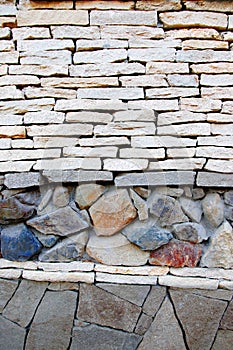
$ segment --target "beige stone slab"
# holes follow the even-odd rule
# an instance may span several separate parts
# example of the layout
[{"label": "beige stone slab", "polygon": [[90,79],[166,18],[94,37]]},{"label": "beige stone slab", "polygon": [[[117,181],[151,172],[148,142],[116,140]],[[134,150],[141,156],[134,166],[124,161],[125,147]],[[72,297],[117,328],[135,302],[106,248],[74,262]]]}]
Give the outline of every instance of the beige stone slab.
[{"label": "beige stone slab", "polygon": [[135,100],[140,99],[144,97],[144,93],[142,88],[135,88],[137,87],[131,88],[124,87],[122,88],[79,88],[77,94],[77,98],[80,99],[99,99],[103,98],[104,99]]},{"label": "beige stone slab", "polygon": [[146,97],[150,99],[153,98],[172,98],[183,97],[198,96],[199,94],[199,89],[195,88],[183,87],[168,87],[166,88],[156,88],[146,89]]},{"label": "beige stone slab", "polygon": [[14,45],[13,41],[9,40],[1,40],[0,43],[0,50],[1,52],[4,51],[2,52],[7,51],[14,51]]},{"label": "beige stone slab", "polygon": [[[16,88],[16,86],[2,86],[4,87],[0,87],[0,92],[1,100],[8,100],[8,99],[12,100],[23,99],[24,97],[24,95],[22,91]],[[0,120],[0,124],[1,126],[1,122]],[[0,80],[1,82],[1,77]]]},{"label": "beige stone slab", "polygon": [[162,48],[160,47],[169,48],[180,48],[181,46],[181,40],[177,39],[170,39],[156,40],[142,39],[132,38],[130,39],[129,40],[129,48]]},{"label": "beige stone slab", "polygon": [[219,62],[232,62],[233,60],[233,51],[229,51],[205,50],[179,50],[181,51],[177,51],[176,56],[177,61],[180,62],[200,63]]},{"label": "beige stone slab", "polygon": [[68,75],[68,65],[61,66],[59,65],[47,65],[49,66],[43,65],[10,65],[9,68],[9,74],[18,75],[24,75],[26,74],[40,76],[44,76],[46,77],[54,75]]},{"label": "beige stone slab", "polygon": [[227,174],[212,172],[208,171],[210,172],[199,172],[196,181],[198,186],[211,187],[233,187],[232,174]]},{"label": "beige stone slab", "polygon": [[[210,171],[218,172],[223,173],[233,173],[233,160],[216,160],[210,159],[205,166],[205,170],[206,169]],[[232,156],[233,151],[232,149],[230,149],[231,154]]]},{"label": "beige stone slab", "polygon": [[128,136],[147,135],[151,135],[155,134],[155,124],[151,122],[118,122],[116,123],[110,123],[107,125],[96,125],[94,128],[94,134],[97,136]]},{"label": "beige stone slab", "polygon": [[60,150],[58,149],[52,149],[46,150],[42,149],[32,150],[19,150],[15,149],[13,150],[4,150],[0,151],[0,157],[1,161],[23,160],[33,159],[50,158],[56,158],[60,156]]},{"label": "beige stone slab", "polygon": [[61,100],[57,101],[56,105],[55,106],[55,110],[60,111],[68,111],[87,110],[102,111],[115,110],[123,110],[127,109],[127,104],[119,100],[95,100],[83,99],[81,100],[76,99],[72,100]]},{"label": "beige stone slab", "polygon": [[232,146],[233,144],[233,136],[211,136],[207,137],[198,137],[198,145],[203,145],[203,146],[207,145],[214,146]]},{"label": "beige stone slab", "polygon": [[25,269],[28,270],[36,270],[37,268],[37,263],[32,261],[20,262],[12,261],[5,259],[1,258],[3,259],[0,259],[0,269],[9,268]]},{"label": "beige stone slab", "polygon": [[17,52],[1,52],[0,59],[0,64],[17,64],[18,62],[19,57],[19,53]]},{"label": "beige stone slab", "polygon": [[0,75],[6,75],[8,70],[8,66],[6,65],[0,65]]},{"label": "beige stone slab", "polygon": [[64,25],[60,26],[52,26],[51,29],[52,36],[53,38],[62,39],[68,39],[66,38],[75,39],[100,39],[100,30],[98,26],[85,27],[70,25]]},{"label": "beige stone slab", "polygon": [[226,113],[233,114],[233,101],[225,101],[224,103],[223,101],[222,112],[222,113]]},{"label": "beige stone slab", "polygon": [[20,278],[22,274],[22,270],[18,269],[12,269],[8,268],[10,269],[0,269],[0,278],[9,279],[16,279]]},{"label": "beige stone slab", "polygon": [[65,147],[63,150],[63,155],[66,157],[82,157],[103,158],[107,157],[111,158],[115,158],[117,155],[118,148],[114,146],[107,146],[103,147],[94,147],[96,148],[88,147]]},{"label": "beige stone slab", "polygon": [[99,39],[95,40],[91,40],[93,41],[87,40],[77,40],[76,43],[76,51],[89,51],[101,49],[111,49],[124,48],[128,48],[128,41],[124,40]]},{"label": "beige stone slab", "polygon": [[191,68],[192,72],[197,73],[215,74],[224,73],[233,73],[233,63],[223,62],[217,62],[215,63],[197,64],[191,65]]},{"label": "beige stone slab", "polygon": [[111,122],[113,118],[111,114],[110,113],[98,112],[87,112],[83,111],[85,112],[68,112],[66,115],[66,122],[73,123],[75,122],[82,123],[107,123]]},{"label": "beige stone slab", "polygon": [[50,35],[49,28],[43,27],[24,27],[20,28],[13,28],[12,31],[13,36],[13,40],[17,40],[36,39],[46,39],[50,38]]},{"label": "beige stone slab", "polygon": [[[36,163],[33,168],[36,170],[57,170],[60,172],[63,170],[74,170],[78,169],[95,170],[100,170],[101,168],[101,163],[100,159],[94,158],[59,158],[61,159],[43,160],[38,160]],[[60,175],[61,177],[61,172]]]},{"label": "beige stone slab", "polygon": [[194,148],[169,148],[171,149],[167,149],[167,157],[170,158],[193,158],[195,154],[196,149]]},{"label": "beige stone slab", "polygon": [[131,146],[134,147],[152,148],[155,147],[155,148],[160,147],[185,147],[183,148],[196,146],[196,140],[189,138],[182,138],[170,136],[137,136],[131,138]]},{"label": "beige stone slab", "polygon": [[61,272],[29,271],[23,271],[23,278],[28,280],[32,280],[40,282],[40,281],[55,282],[77,282],[90,283],[94,283],[94,273],[92,272]]},{"label": "beige stone slab", "polygon": [[91,135],[92,133],[93,126],[91,125],[85,124],[87,125],[77,123],[75,124],[65,124],[61,125],[53,124],[42,126],[34,125],[27,127],[27,130],[28,136],[70,136],[87,135]]},{"label": "beige stone slab", "polygon": [[4,17],[0,17],[0,27],[4,27],[7,26],[12,27],[16,26],[16,17],[14,16],[10,17],[6,16]]},{"label": "beige stone slab", "polygon": [[200,289],[215,290],[218,288],[218,284],[219,284],[218,280],[203,278],[191,278],[187,277],[167,276],[160,276],[159,279],[159,284],[161,285],[173,287],[182,288],[193,288]]},{"label": "beige stone slab", "polygon": [[74,10],[53,10],[53,14],[51,17],[51,11],[47,10],[38,10],[24,11],[17,11],[17,22],[19,27],[26,26],[52,25],[63,25],[67,24],[72,25],[87,25],[89,22],[88,15],[88,11],[82,10],[78,11]]},{"label": "beige stone slab", "polygon": [[192,28],[188,29],[178,29],[166,31],[166,38],[181,39],[217,39],[221,40],[222,39],[220,34],[219,33],[216,29],[208,28]]},{"label": "beige stone slab", "polygon": [[0,39],[10,39],[11,31],[10,33],[10,28],[6,27],[7,28],[0,28]]},{"label": "beige stone slab", "polygon": [[216,99],[232,99],[233,95],[233,88],[232,86],[230,87],[215,87],[201,88],[201,96],[205,98]]},{"label": "beige stone slab", "polygon": [[103,168],[104,170],[113,171],[126,171],[145,170],[148,166],[148,160],[144,159],[138,159],[134,158],[136,159],[105,159]]},{"label": "beige stone slab", "polygon": [[97,11],[93,10],[95,11],[91,11],[90,20],[90,24],[93,25],[134,25],[141,26],[139,25],[152,26],[156,26],[157,24],[157,13],[154,11],[118,11],[119,10],[111,11]]},{"label": "beige stone slab", "polygon": [[159,74],[157,75],[132,76],[128,76],[120,77],[119,79],[122,85],[122,86],[129,87],[167,87],[168,85],[166,78],[166,76],[161,74]]},{"label": "beige stone slab", "polygon": [[227,41],[232,42],[233,40],[233,32],[227,31],[228,32],[223,32],[222,35],[223,39]]},{"label": "beige stone slab", "polygon": [[161,28],[152,27],[140,26],[104,26],[102,27],[101,28],[101,38],[105,39],[109,38],[110,39],[120,39],[139,38],[149,38],[160,39],[164,38],[164,30]]},{"label": "beige stone slab", "polygon": [[202,121],[206,121],[208,119],[207,118],[206,114],[202,113],[196,113],[188,111],[179,111],[177,112],[168,112],[159,114],[157,120],[157,125],[160,126],[173,124],[182,123],[186,123]]},{"label": "beige stone slab", "polygon": [[21,52],[24,51],[36,51],[34,52],[41,51],[62,50],[66,50],[66,49],[70,50],[74,50],[74,43],[72,40],[68,39],[45,39],[41,40],[39,39],[27,40],[23,39],[25,40],[17,40],[17,50]]},{"label": "beige stone slab", "polygon": [[30,85],[39,85],[40,83],[40,82],[39,78],[34,75],[6,75],[8,76],[4,76],[0,77],[0,86],[11,85],[17,85],[21,86]]},{"label": "beige stone slab", "polygon": [[202,74],[201,77],[200,84],[206,86],[217,86],[215,87],[224,86],[232,86],[233,84],[233,74]]},{"label": "beige stone slab", "polygon": [[59,0],[61,1],[53,0],[47,1],[29,0],[19,0],[19,4],[18,7],[20,10],[24,10],[45,9],[72,9],[73,7],[73,2],[70,0]]},{"label": "beige stone slab", "polygon": [[153,109],[156,111],[175,111],[179,109],[178,104],[178,100],[172,99],[174,100],[165,100],[161,99],[159,100],[149,100],[129,101],[128,104],[128,108],[131,109]]},{"label": "beige stone slab", "polygon": [[150,0],[152,1],[144,0],[138,0],[140,1],[136,1],[136,9],[143,10],[153,10],[164,11],[175,10],[179,10],[182,8],[181,1],[179,0]]},{"label": "beige stone slab", "polygon": [[189,73],[189,67],[188,63],[183,63],[163,62],[148,62],[146,65],[146,74],[166,74],[185,73]]},{"label": "beige stone slab", "polygon": [[232,123],[233,121],[233,116],[231,114],[217,113],[209,113],[207,116],[207,120],[208,122],[219,123]]},{"label": "beige stone slab", "polygon": [[160,14],[159,18],[163,22],[165,28],[176,28],[199,27],[210,27],[218,29],[226,29],[227,27],[228,18],[226,14],[211,12],[207,12],[201,11],[197,16],[196,12],[190,11],[183,11],[179,12],[169,12]]},{"label": "beige stone slab", "polygon": [[29,111],[30,111],[51,110],[55,104],[55,100],[52,98],[44,98],[40,99],[24,100],[16,101],[12,101],[0,102],[0,112],[3,114],[23,114]]},{"label": "beige stone slab", "polygon": [[75,8],[78,9],[84,9],[91,10],[89,9],[107,10],[114,9],[129,10],[134,8],[134,1],[124,1],[116,0],[118,1],[112,0],[114,1],[76,1],[75,4]]},{"label": "beige stone slab", "polygon": [[[12,143],[11,139],[6,139],[8,138],[2,139],[4,138],[0,139],[0,149],[7,149],[11,148],[11,141]],[[2,179],[1,176],[0,178]]]},{"label": "beige stone slab", "polygon": [[193,136],[210,135],[210,125],[207,123],[190,123],[186,124],[181,124],[169,126],[159,126],[157,129],[158,135],[170,135],[189,136]]},{"label": "beige stone slab", "polygon": [[0,14],[3,16],[12,16],[16,15],[16,10],[17,12],[16,6],[9,4],[0,4]]},{"label": "beige stone slab", "polygon": [[92,51],[84,52],[78,52],[74,54],[74,64],[91,63],[95,63],[99,64],[102,63],[119,62],[123,61],[127,59],[127,51],[124,49],[105,49],[103,50]]},{"label": "beige stone slab", "polygon": [[205,278],[216,279],[233,280],[233,270],[227,270],[219,268],[191,268],[185,267],[183,268],[170,268],[170,273],[173,275],[188,277],[203,277]]},{"label": "beige stone slab", "polygon": [[148,158],[161,159],[165,158],[165,150],[162,148],[158,148],[154,149],[152,148],[148,149],[132,148],[124,148],[120,150],[120,158]]},{"label": "beige stone slab", "polygon": [[213,158],[216,159],[216,158],[223,159],[228,159],[233,158],[233,148],[222,147],[208,146],[198,146],[196,150],[196,156],[199,157]]},{"label": "beige stone slab", "polygon": [[96,273],[96,281],[99,282],[104,282],[122,284],[137,284],[141,285],[146,284],[156,285],[157,283],[158,277],[156,276],[134,276],[126,275],[112,275],[107,273],[97,272]]},{"label": "beige stone slab", "polygon": [[89,272],[94,270],[94,263],[87,262],[73,261],[72,262],[66,263],[51,263],[38,262],[38,269],[41,269],[46,272],[55,272],[59,271],[66,272],[73,272],[77,271],[84,272]]},{"label": "beige stone slab", "polygon": [[169,270],[169,268],[168,267],[142,266],[130,267],[132,266],[110,266],[99,264],[95,264],[95,266],[94,271],[98,272],[102,272],[112,274],[130,275],[147,276],[157,276],[164,275],[168,274]]},{"label": "beige stone slab", "polygon": [[52,148],[70,146],[74,146],[78,144],[79,139],[74,137],[33,137],[34,148]]},{"label": "beige stone slab", "polygon": [[181,101],[181,109],[183,110],[187,110],[195,112],[216,112],[220,111],[221,107],[222,104],[220,100],[216,99],[217,100],[206,98],[182,98]]},{"label": "beige stone slab", "polygon": [[60,50],[58,51],[39,51],[33,52],[29,51],[20,53],[20,64],[25,65],[62,65],[62,66],[66,65],[71,64],[71,51],[65,50]]},{"label": "beige stone slab", "polygon": [[142,110],[137,110],[131,111],[133,110],[122,111],[116,112],[113,114],[114,118],[114,122],[121,121],[148,121],[156,121],[156,117],[154,112],[153,110],[141,109]]},{"label": "beige stone slab", "polygon": [[36,161],[8,161],[2,162],[1,160],[0,165],[1,172],[6,172],[4,173],[11,172],[21,172],[28,171],[32,170],[32,168]]},{"label": "beige stone slab", "polygon": [[138,49],[140,48],[136,49],[129,49],[128,51],[129,61],[149,62],[152,61],[175,61],[175,56],[176,50],[173,48],[163,48],[165,49],[159,48],[146,48]]},{"label": "beige stone slab", "polygon": [[104,77],[119,75],[140,74],[144,74],[145,72],[145,68],[142,64],[138,63],[128,63],[122,62],[124,63],[115,63],[95,64],[91,64],[71,65],[69,68],[70,76],[87,77],[105,76]]},{"label": "beige stone slab", "polygon": [[27,112],[24,116],[24,124],[50,124],[54,123],[56,124],[63,123],[65,117],[64,113],[51,111],[42,111],[40,112]]},{"label": "beige stone slab", "polygon": [[75,98],[77,94],[76,90],[67,89],[55,88],[38,88],[28,87],[24,89],[24,93],[26,98],[40,98],[44,97],[61,98],[73,99]]},{"label": "beige stone slab", "polygon": [[50,78],[42,78],[41,81],[41,85],[44,87],[65,88],[79,88],[84,87],[86,88],[95,86],[99,87],[118,86],[119,84],[118,79],[113,77],[105,77],[83,78],[67,77],[61,78],[57,77],[54,77]]},{"label": "beige stone slab", "polygon": [[223,41],[209,40],[184,40],[182,44],[182,49],[185,50],[204,50],[208,49],[219,50],[227,50],[229,49],[229,45],[228,42]]},{"label": "beige stone slab", "polygon": [[203,158],[193,158],[195,159],[189,158],[184,158],[182,159],[169,159],[162,161],[152,162],[152,160],[149,164],[149,170],[154,170],[158,171],[165,170],[198,170],[202,169],[207,159]]},{"label": "beige stone slab", "polygon": [[25,127],[21,126],[0,126],[0,137],[7,138],[26,138],[26,131]]},{"label": "beige stone slab", "polygon": [[198,87],[199,85],[199,79],[198,75],[190,74],[185,75],[183,74],[169,74],[167,77],[168,82],[170,86],[179,87]]},{"label": "beige stone slab", "polygon": [[221,1],[215,0],[202,0],[201,2],[195,1],[185,1],[186,8],[190,10],[201,11],[207,11],[226,12],[233,12],[233,5],[231,0],[226,0]]},{"label": "beige stone slab", "polygon": [[103,146],[123,145],[129,145],[130,143],[129,139],[127,137],[121,136],[123,137],[100,137],[91,139],[89,138],[81,138],[79,141],[80,146]]},{"label": "beige stone slab", "polygon": [[219,288],[230,290],[233,290],[233,281],[220,281],[219,284]]},{"label": "beige stone slab", "polygon": [[21,148],[23,149],[34,148],[34,144],[33,140],[27,139],[15,139],[17,140],[12,140],[12,148]]}]

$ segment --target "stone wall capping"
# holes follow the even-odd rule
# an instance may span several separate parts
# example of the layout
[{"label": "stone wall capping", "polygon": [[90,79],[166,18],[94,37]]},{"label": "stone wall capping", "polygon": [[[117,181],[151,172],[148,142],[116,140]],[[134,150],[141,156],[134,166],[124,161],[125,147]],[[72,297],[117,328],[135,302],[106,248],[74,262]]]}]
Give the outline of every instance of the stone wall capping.
[{"label": "stone wall capping", "polygon": [[22,275],[22,270],[20,269],[0,269],[0,278],[7,279],[14,279],[12,280],[19,279]]},{"label": "stone wall capping", "polygon": [[186,277],[164,276],[160,276],[158,281],[160,285],[168,286],[172,287],[181,288],[192,288],[201,289],[214,290],[218,289],[219,282],[218,280],[210,279],[205,278],[205,279],[200,278]]},{"label": "stone wall capping", "polygon": [[94,270],[94,263],[89,262],[85,262],[73,261],[74,262],[66,263],[48,263],[38,262],[37,267],[38,265],[38,269],[41,269],[46,272],[55,272],[59,271],[64,272],[78,272],[76,271],[85,272],[89,272]]},{"label": "stone wall capping", "polygon": [[130,275],[149,276],[155,276],[164,275],[168,274],[170,268],[166,267],[142,266],[138,267],[134,267],[116,266],[109,266],[97,264],[95,264],[94,271],[112,274]]},{"label": "stone wall capping", "polygon": [[22,277],[25,279],[30,280],[41,282],[41,281],[54,282],[81,282],[91,284],[89,283],[94,283],[94,273],[92,272],[52,272],[38,271],[34,271],[25,270],[23,273]]},{"label": "stone wall capping", "polygon": [[96,272],[96,282],[119,283],[117,284],[130,284],[149,285],[147,284],[155,285],[157,284],[158,278],[157,276],[148,276],[124,275],[116,274],[118,275],[107,274],[109,273]]}]

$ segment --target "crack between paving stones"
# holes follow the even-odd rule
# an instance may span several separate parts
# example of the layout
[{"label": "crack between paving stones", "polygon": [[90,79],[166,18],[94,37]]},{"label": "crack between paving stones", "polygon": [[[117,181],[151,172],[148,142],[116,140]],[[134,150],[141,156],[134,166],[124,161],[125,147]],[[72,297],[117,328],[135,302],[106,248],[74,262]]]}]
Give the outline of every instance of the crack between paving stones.
[{"label": "crack between paving stones", "polygon": [[[22,281],[23,280],[20,280],[17,287],[11,297],[7,302],[2,311],[2,313],[3,313],[5,309],[8,305],[10,301],[11,301],[19,287]],[[4,317],[3,314],[2,316]]]},{"label": "crack between paving stones", "polygon": [[[78,291],[74,291],[76,294],[77,292],[77,300],[75,309],[73,319],[73,325],[71,329],[70,339],[69,344],[67,348],[67,350],[69,350],[71,346],[73,338],[73,330],[75,326],[75,321],[78,309],[79,303],[79,289]],[[79,286],[80,288],[80,283]]]},{"label": "crack between paving stones", "polygon": [[141,311],[136,322],[133,332],[134,333],[136,334],[135,331],[139,321],[141,317],[144,312],[143,311],[143,306],[145,303],[147,299],[150,292],[151,292],[152,286],[150,286],[150,288],[144,300],[144,301],[140,307],[141,309]]},{"label": "crack between paving stones", "polygon": [[227,310],[230,303],[230,300],[229,302],[228,300],[227,305],[225,309],[219,322],[218,328],[213,340],[212,344],[210,348],[210,350],[212,349],[216,340],[218,332],[219,331],[222,320]]},{"label": "crack between paving stones", "polygon": [[174,314],[177,321],[179,325],[183,336],[183,340],[186,348],[187,350],[191,350],[188,345],[186,337],[185,331],[181,322],[178,316],[176,311],[175,306],[171,297],[169,290],[168,291],[168,297],[172,305]]}]

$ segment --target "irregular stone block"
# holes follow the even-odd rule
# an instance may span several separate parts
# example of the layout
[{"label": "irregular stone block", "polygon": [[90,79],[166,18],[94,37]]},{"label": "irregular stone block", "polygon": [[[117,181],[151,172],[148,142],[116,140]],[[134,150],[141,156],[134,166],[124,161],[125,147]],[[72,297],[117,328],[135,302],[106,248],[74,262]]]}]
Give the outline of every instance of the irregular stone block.
[{"label": "irregular stone block", "polygon": [[149,257],[149,252],[143,251],[134,245],[129,242],[120,232],[110,237],[99,237],[92,235],[89,240],[86,250],[89,255],[97,261],[107,265],[117,265],[136,266],[145,265]]},{"label": "irregular stone block", "polygon": [[224,204],[219,194],[217,193],[208,193],[204,199],[202,201],[202,206],[205,218],[215,227],[217,227],[223,222],[224,216]]},{"label": "irregular stone block", "polygon": [[76,5],[76,9],[89,9],[87,10],[94,9],[98,9],[105,10],[116,9],[127,10],[134,9],[134,2],[132,1],[124,1],[114,0],[109,3],[107,3],[104,1],[85,1],[85,3],[82,1],[78,1],[76,0],[75,5]]},{"label": "irregular stone block", "polygon": [[175,61],[175,57],[176,51],[174,48],[162,48],[164,49],[156,48],[144,48],[140,49],[129,49],[128,51],[129,57],[129,61],[149,62],[152,61]]},{"label": "irregular stone block", "polygon": [[187,9],[191,10],[200,11],[206,10],[207,11],[226,12],[233,12],[233,5],[231,1],[229,0],[224,1],[212,0],[206,0],[199,2],[189,1],[185,1],[185,5]]},{"label": "irregular stone block", "polygon": [[233,179],[231,174],[219,174],[215,172],[199,172],[197,176],[197,184],[198,186],[213,187],[232,187],[233,185]]},{"label": "irregular stone block", "polygon": [[16,281],[5,280],[1,279],[0,282],[1,291],[0,308],[0,310],[1,314],[4,308],[11,298],[15,291],[18,286],[18,282]]},{"label": "irregular stone block", "polygon": [[78,52],[74,54],[74,64],[89,63],[95,63],[99,64],[103,62],[109,63],[114,62],[118,62],[123,61],[127,59],[127,51],[124,49],[109,49],[111,50],[104,49],[106,50],[101,50],[86,52]]},{"label": "irregular stone block", "polygon": [[228,331],[220,330],[217,332],[217,336],[213,345],[212,350],[220,350],[222,349],[227,350],[231,350],[233,339],[233,333],[232,331]]},{"label": "irregular stone block", "polygon": [[192,72],[197,73],[204,73],[208,74],[221,73],[232,73],[233,71],[233,63],[223,62],[214,62],[216,63],[197,64],[191,65],[191,68]]},{"label": "irregular stone block", "polygon": [[37,307],[44,294],[46,289],[48,285],[46,282],[38,283],[32,281],[22,280],[16,292],[13,297],[9,302],[3,312],[3,316],[12,321],[18,324],[24,328],[29,324],[33,317]]},{"label": "irregular stone block", "polygon": [[151,98],[169,98],[182,97],[197,96],[198,94],[198,89],[196,88],[191,88],[173,87],[169,87],[167,88],[157,88],[147,89],[146,92],[146,97],[150,99]]},{"label": "irregular stone block", "polygon": [[163,301],[166,295],[166,288],[162,287],[157,285],[158,286],[152,286],[150,292],[147,297],[146,301],[144,303],[142,308],[144,313],[152,317],[154,317],[157,313],[160,308]]},{"label": "irregular stone block", "polygon": [[182,63],[164,62],[148,62],[146,65],[146,74],[167,74],[184,73],[188,73],[189,71],[188,64],[186,63]]},{"label": "irregular stone block", "polygon": [[105,159],[104,162],[104,170],[115,171],[126,171],[128,172],[138,170],[143,170],[147,169],[148,165],[148,160],[146,159],[139,159],[133,158],[135,159]]},{"label": "irregular stone block", "polygon": [[50,38],[50,35],[49,28],[45,28],[41,27],[37,28],[38,27],[25,27],[21,28],[13,28],[12,30],[13,40],[17,40],[36,39],[41,39]]},{"label": "irregular stone block", "polygon": [[183,197],[182,196],[179,200],[182,208],[185,213],[191,220],[197,222],[198,224],[201,220],[202,214],[203,213],[200,201],[194,201],[191,199]]},{"label": "irregular stone block", "polygon": [[201,224],[193,223],[180,223],[182,224],[177,224],[173,226],[173,232],[178,239],[195,243],[200,243],[204,240],[207,240],[208,238],[207,232]]},{"label": "irregular stone block", "polygon": [[233,190],[231,190],[224,193],[224,202],[227,204],[231,206],[233,206]]},{"label": "irregular stone block", "polygon": [[164,38],[164,30],[161,28],[150,27],[144,26],[103,26],[101,29],[101,38],[106,39],[106,38],[111,39],[120,39],[139,38],[153,38],[157,39]]},{"label": "irregular stone block", "polygon": [[20,61],[22,65],[45,65],[47,66],[51,64],[54,65],[62,65],[62,66],[66,65],[71,64],[71,51],[67,50],[62,50],[58,51],[32,51],[21,52],[20,55]]},{"label": "irregular stone block", "polygon": [[202,249],[200,245],[194,244],[173,239],[170,242],[156,250],[152,251],[150,255],[149,263],[152,265],[170,266],[175,267],[182,267],[186,266],[191,267],[195,267],[199,261],[202,254]]},{"label": "irregular stone block", "polygon": [[84,184],[82,185],[81,185],[76,188],[75,197],[75,201],[81,209],[84,209],[90,207],[106,190],[104,186],[96,184]]},{"label": "irregular stone block", "polygon": [[103,182],[111,182],[113,178],[113,176],[111,172],[105,171],[91,171],[79,170],[45,170],[43,171],[43,175],[47,178],[49,182],[55,182],[74,183],[87,183],[100,181]]},{"label": "irregular stone block", "polygon": [[7,174],[6,173],[4,182],[5,186],[11,189],[24,188],[35,186],[39,186],[41,184],[40,179],[40,174],[36,172],[23,172],[19,174],[17,173]]},{"label": "irregular stone block", "polygon": [[84,99],[101,99],[99,98],[108,99],[125,99],[130,100],[139,99],[144,97],[143,89],[141,88],[121,88],[117,87],[119,88],[82,88],[78,89],[77,98]]},{"label": "irregular stone block", "polygon": [[89,226],[87,222],[83,219],[80,213],[72,209],[71,207],[67,206],[68,207],[61,208],[51,213],[44,215],[39,216],[27,221],[28,225],[36,229],[43,234],[52,235],[66,236],[80,231],[85,229]]},{"label": "irregular stone block", "polygon": [[64,349],[68,348],[70,339],[77,299],[77,293],[69,291],[56,292],[56,297],[54,297],[54,292],[47,291],[37,311],[27,337],[26,348],[28,350],[33,348],[38,349],[46,348],[49,344],[51,350]]},{"label": "irregular stone block", "polygon": [[29,218],[33,215],[35,211],[35,207],[34,206],[25,204],[18,199],[14,196],[7,199],[3,200],[0,201],[0,223],[5,225],[6,224],[14,223],[20,221],[22,221]]},{"label": "irregular stone block", "polygon": [[1,335],[0,340],[0,346],[1,348],[6,350],[17,349],[21,350],[24,346],[24,342],[26,334],[26,330],[22,328],[16,324],[6,319],[2,316],[0,314],[0,331]]},{"label": "irregular stone block", "polygon": [[147,315],[143,313],[142,313],[139,319],[136,327],[134,332],[142,336],[144,335],[150,326],[153,320],[153,318],[152,317]]},{"label": "irregular stone block", "polygon": [[214,40],[195,40],[189,39],[191,40],[187,40],[183,41],[182,45],[182,49],[185,50],[205,50],[209,49],[218,50],[227,50],[228,48],[228,43]]},{"label": "irregular stone block", "polygon": [[54,191],[53,194],[53,203],[55,206],[60,208],[63,207],[67,206],[69,203],[69,191],[67,187],[61,186],[57,186]]},{"label": "irregular stone block", "polygon": [[146,203],[136,192],[131,189],[130,190],[130,195],[137,210],[139,219],[140,221],[147,220],[148,218],[148,208]]},{"label": "irregular stone block", "polygon": [[229,304],[227,309],[225,313],[224,314],[223,319],[222,317],[220,328],[226,330],[233,330],[233,302],[232,300]]},{"label": "irregular stone block", "polygon": [[72,341],[70,349],[73,350],[92,350],[96,348],[100,348],[104,345],[105,350],[121,349],[122,345],[128,349],[132,349],[132,350],[136,349],[141,339],[140,335],[126,333],[119,330],[115,330],[108,328],[95,325],[88,325],[84,327],[74,327],[72,335]]},{"label": "irregular stone block", "polygon": [[91,11],[90,22],[91,25],[141,25],[156,26],[157,24],[157,19],[156,12],[154,11],[121,11],[123,10],[119,11],[115,10],[117,11]]},{"label": "irregular stone block", "polygon": [[132,284],[139,285],[156,285],[158,281],[158,277],[156,276],[147,276],[127,275],[129,276],[124,275],[116,274],[118,275],[113,275],[106,273],[97,272],[96,275],[96,281],[99,282],[110,283],[123,284],[127,284],[134,285]]},{"label": "irregular stone block", "polygon": [[228,221],[224,221],[222,225],[216,230],[215,234],[211,237],[210,244],[206,251],[201,260],[201,267],[214,267],[233,268],[233,230],[231,226]]},{"label": "irregular stone block", "polygon": [[136,325],[141,309],[141,308],[108,292],[93,285],[81,284],[80,291],[80,297],[78,309],[77,314],[77,318],[87,322],[95,323],[102,326],[106,326],[117,329],[121,329],[127,332],[133,332],[134,328]]},{"label": "irregular stone block", "polygon": [[109,192],[104,195],[92,205],[89,211],[93,222],[95,231],[97,235],[102,236],[110,236],[119,231],[125,226],[135,219],[136,215],[136,210],[133,205],[128,194],[127,190],[122,189]]},{"label": "irregular stone block", "polygon": [[136,9],[141,10],[155,10],[164,11],[175,10],[179,10],[182,8],[180,0],[157,0],[152,0],[149,2],[146,0],[140,0],[136,2]]}]

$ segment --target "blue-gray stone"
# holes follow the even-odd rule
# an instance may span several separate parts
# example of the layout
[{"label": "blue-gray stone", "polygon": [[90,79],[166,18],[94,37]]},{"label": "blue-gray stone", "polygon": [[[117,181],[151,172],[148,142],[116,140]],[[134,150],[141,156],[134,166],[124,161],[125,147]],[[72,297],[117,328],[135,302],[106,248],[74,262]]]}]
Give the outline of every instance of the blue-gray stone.
[{"label": "blue-gray stone", "polygon": [[42,246],[41,244],[28,227],[23,224],[18,224],[16,225],[12,225],[2,230],[1,235],[1,251],[3,258],[10,260],[21,261],[26,261],[30,259],[33,255],[37,254],[41,250]]}]

